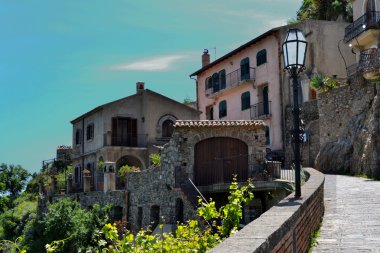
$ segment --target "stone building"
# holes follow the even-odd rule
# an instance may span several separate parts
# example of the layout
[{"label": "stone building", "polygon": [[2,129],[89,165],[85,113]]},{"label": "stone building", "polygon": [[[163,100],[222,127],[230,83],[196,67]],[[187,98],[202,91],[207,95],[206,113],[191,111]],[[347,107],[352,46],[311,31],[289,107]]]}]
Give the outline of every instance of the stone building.
[{"label": "stone building", "polygon": [[[245,207],[243,223],[247,223],[268,209],[288,194],[291,187],[288,182],[273,180],[274,173],[265,174],[262,164],[265,151],[265,126],[263,121],[214,121],[204,120],[198,121],[184,120],[178,120],[175,125],[175,131],[169,143],[165,145],[161,153],[161,167],[153,168],[144,171],[129,173],[128,178],[127,190],[129,194],[128,215],[128,220],[134,231],[150,226],[153,231],[158,223],[165,223],[169,231],[178,222],[183,222],[195,217],[195,211],[197,204],[197,195],[201,192],[206,199],[212,198],[219,206],[226,203],[229,190],[229,185],[232,180],[233,174],[236,174],[238,182],[244,182],[249,178],[254,178],[255,192],[255,198],[250,206]],[[197,193],[195,185],[199,191]]]},{"label": "stone building", "polygon": [[340,79],[346,78],[346,72],[344,64],[344,60],[349,64],[353,63],[355,58],[350,49],[345,47],[340,47],[340,42],[344,33],[344,29],[348,24],[344,22],[337,22],[310,20],[301,23],[274,28],[264,33],[214,61],[210,63],[210,57],[206,49],[202,57],[202,68],[189,75],[196,78],[198,108],[201,112],[200,119],[239,120],[254,120],[259,119],[264,120],[266,127],[266,147],[273,151],[271,155],[282,154],[291,150],[290,141],[290,132],[292,128],[290,110],[292,98],[291,83],[286,73],[282,71],[283,67],[282,51],[281,46],[289,28],[297,28],[302,30],[309,44],[306,59],[306,69],[300,79],[300,104],[307,107],[306,111],[313,114],[305,116],[306,121],[306,130],[309,136],[308,142],[303,149],[309,151],[304,153],[304,165],[312,166],[319,149],[319,137],[318,126],[313,123],[318,117],[318,112],[316,100],[317,96],[315,91],[309,88],[310,79],[314,73],[322,73]]},{"label": "stone building", "polygon": [[72,191],[83,191],[85,171],[90,177],[90,191],[103,191],[104,187],[104,174],[102,168],[98,169],[99,162],[116,162],[116,187],[119,189],[125,189],[124,180],[119,178],[117,172],[120,167],[127,164],[131,166],[136,166],[143,170],[149,168],[149,155],[153,153],[158,153],[161,146],[168,142],[173,131],[173,124],[178,119],[199,119],[199,112],[195,109],[178,102],[152,91],[145,89],[143,81],[136,84],[136,94],[99,106],[71,121],[73,128],[73,159]]}]

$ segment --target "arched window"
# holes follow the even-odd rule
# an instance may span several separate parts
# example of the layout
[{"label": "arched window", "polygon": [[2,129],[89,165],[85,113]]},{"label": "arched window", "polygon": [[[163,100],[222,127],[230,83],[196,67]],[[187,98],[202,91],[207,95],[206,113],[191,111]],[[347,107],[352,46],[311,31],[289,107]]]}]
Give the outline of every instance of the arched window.
[{"label": "arched window", "polygon": [[259,66],[267,62],[267,54],[266,49],[262,49],[264,50],[261,50],[257,53],[256,58],[257,62],[257,66]]},{"label": "arched window", "polygon": [[224,100],[220,102],[219,105],[219,118],[226,117],[227,115],[227,104],[226,100]]},{"label": "arched window", "polygon": [[226,72],[224,69],[219,72],[219,76],[220,88],[221,90],[226,88]]},{"label": "arched window", "polygon": [[376,5],[375,0],[368,0],[366,3],[366,10],[365,10],[368,14],[368,12],[372,12],[376,11]]},{"label": "arched window", "polygon": [[270,145],[270,129],[267,125],[265,128],[266,145]]},{"label": "arched window", "polygon": [[243,93],[242,92],[241,99],[241,110],[245,110],[250,108],[250,92],[248,91]]},{"label": "arched window", "polygon": [[250,70],[249,59],[248,57],[243,59],[242,59],[240,63],[241,75],[241,80],[249,80],[250,78]]},{"label": "arched window", "polygon": [[218,73],[214,73],[212,76],[212,80],[213,92],[215,92],[219,91],[220,88],[219,83],[219,75]]},{"label": "arched window", "polygon": [[164,121],[162,125],[162,137],[167,138],[172,136],[174,129],[174,122],[172,120],[168,119]]}]

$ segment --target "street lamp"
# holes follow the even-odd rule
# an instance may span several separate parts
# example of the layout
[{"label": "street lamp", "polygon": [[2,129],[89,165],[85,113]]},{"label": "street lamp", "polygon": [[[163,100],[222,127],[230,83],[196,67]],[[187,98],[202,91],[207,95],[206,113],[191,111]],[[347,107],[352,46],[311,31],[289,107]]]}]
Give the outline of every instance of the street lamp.
[{"label": "street lamp", "polygon": [[301,168],[300,145],[302,141],[302,138],[300,126],[300,111],[298,101],[298,76],[305,68],[305,62],[307,46],[307,42],[304,36],[300,30],[296,29],[289,29],[284,42],[282,46],[283,51],[284,63],[284,70],[287,70],[293,80],[293,133],[294,153],[295,175],[295,197],[301,197]]}]

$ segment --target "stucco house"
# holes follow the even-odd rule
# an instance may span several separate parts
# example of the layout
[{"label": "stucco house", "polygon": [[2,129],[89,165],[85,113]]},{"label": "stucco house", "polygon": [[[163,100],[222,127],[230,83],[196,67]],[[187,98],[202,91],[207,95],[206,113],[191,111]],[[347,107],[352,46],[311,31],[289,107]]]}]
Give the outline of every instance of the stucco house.
[{"label": "stucco house", "polygon": [[[72,177],[72,191],[83,191],[83,171],[88,170],[91,176],[91,190],[102,191],[104,177],[102,169],[98,169],[98,165],[99,161],[106,162],[116,162],[116,171],[122,166],[126,164],[138,167],[143,170],[149,167],[149,155],[153,153],[158,153],[161,146],[168,142],[173,131],[173,125],[177,119],[199,119],[199,112],[195,109],[152,91],[145,88],[143,82],[136,83],[136,94],[99,106],[71,121],[73,128],[73,154],[72,158],[74,171]],[[120,189],[124,187],[123,180],[116,179],[116,187]]]},{"label": "stucco house", "polygon": [[[281,46],[289,28],[297,28],[303,31],[309,44],[306,59],[306,70],[300,78],[301,87],[300,98],[301,105],[306,105],[311,101],[312,111],[318,118],[318,113],[316,101],[317,93],[309,87],[310,79],[314,73],[322,73],[342,80],[347,77],[343,59],[349,64],[355,62],[355,57],[348,48],[344,47],[338,49],[344,30],[348,23],[310,20],[301,23],[274,28],[262,34],[214,61],[210,63],[210,56],[206,49],[202,56],[202,67],[189,76],[196,77],[198,108],[201,112],[200,119],[232,120],[264,120],[266,127],[266,145],[268,149],[282,153],[289,149],[291,124],[289,126],[289,109],[292,99],[290,79],[283,70],[283,64]],[[307,143],[314,146],[308,155],[315,158],[319,147],[318,141],[320,133],[314,133],[314,128],[310,135],[313,143]],[[342,60],[342,64],[335,63]],[[307,159],[313,163],[314,159]]]}]

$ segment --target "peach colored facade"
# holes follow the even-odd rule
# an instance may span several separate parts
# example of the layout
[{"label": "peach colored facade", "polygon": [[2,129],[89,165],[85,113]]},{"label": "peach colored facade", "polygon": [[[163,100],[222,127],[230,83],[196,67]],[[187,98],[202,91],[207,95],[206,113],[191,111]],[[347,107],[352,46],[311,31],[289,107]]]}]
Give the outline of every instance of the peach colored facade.
[{"label": "peach colored facade", "polygon": [[[300,104],[317,98],[317,94],[309,86],[311,76],[316,73],[322,73],[329,76],[334,76],[341,80],[347,78],[344,60],[347,66],[355,62],[355,57],[348,48],[341,45],[339,51],[338,46],[348,23],[310,20],[294,25],[274,28],[250,41],[218,59],[210,63],[208,54],[202,56],[202,68],[190,75],[196,76],[198,109],[201,113],[200,119],[229,120],[263,120],[267,126],[267,147],[273,150],[284,150],[285,146],[284,139],[286,124],[285,108],[292,105],[291,79],[283,70],[283,59],[281,46],[288,29],[295,27],[303,31],[309,44],[306,59],[306,69],[300,76]],[[241,63],[244,58],[249,58],[249,77],[235,78],[241,76]],[[242,94],[249,91],[249,107],[243,107]],[[222,102],[226,101],[226,114],[220,114],[219,109],[224,109]],[[223,69],[225,73],[225,84],[221,85]],[[214,88],[214,74],[216,75],[218,89]],[[261,56],[264,49],[266,53],[264,60]]]},{"label": "peach colored facade", "polygon": [[[206,113],[206,108],[213,108],[213,119],[218,120],[231,120],[254,119],[251,116],[251,107],[242,110],[241,95],[248,91],[250,95],[250,106],[262,102],[263,92],[264,87],[268,87],[268,99],[270,102],[270,109],[269,114],[262,117],[269,129],[270,137],[270,144],[267,146],[273,149],[282,149],[281,126],[281,104],[280,91],[278,54],[279,50],[278,43],[275,35],[269,35],[269,36],[230,57],[199,74],[197,79],[198,101],[199,110],[202,112],[201,119],[208,119]],[[213,93],[206,86],[206,80],[215,73],[220,73],[218,72],[224,69],[227,77],[227,85],[226,89]],[[241,68],[240,64],[243,59],[249,57],[250,74],[254,76],[250,80],[240,81],[237,80],[240,73],[239,69]],[[265,49],[266,51],[266,62],[257,67],[256,57],[258,52]],[[219,117],[219,105],[221,101],[226,101],[227,105],[227,115],[223,117]],[[232,83],[233,87],[228,87],[228,82]],[[230,82],[228,79],[235,79]]]}]

